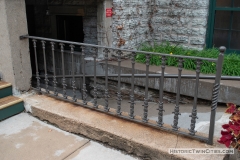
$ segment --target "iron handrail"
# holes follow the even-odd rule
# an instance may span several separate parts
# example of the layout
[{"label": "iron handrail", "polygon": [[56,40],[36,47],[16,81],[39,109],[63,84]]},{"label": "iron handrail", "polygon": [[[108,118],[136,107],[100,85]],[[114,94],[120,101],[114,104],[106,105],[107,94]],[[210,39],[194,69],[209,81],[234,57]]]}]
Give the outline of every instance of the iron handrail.
[{"label": "iron handrail", "polygon": [[[132,52],[144,54],[156,55],[165,56],[169,56],[169,54],[160,53],[152,52],[141,51],[135,50],[123,49],[110,47],[97,45],[92,44],[88,44],[84,43],[70,41],[60,40],[48,38],[39,37],[35,36],[24,35],[20,36],[20,38],[21,40],[27,38],[38,40],[50,41],[53,42],[64,43],[72,45],[76,45],[92,47],[108,49],[117,50],[125,52]],[[217,62],[217,59],[212,58],[196,57],[190,56],[186,56],[176,55],[172,54],[171,57],[180,58],[185,58],[199,60],[206,60],[212,62]]]},{"label": "iron handrail", "polygon": [[[221,80],[240,80],[240,76],[221,76]],[[181,75],[181,78],[194,79],[196,79],[196,75]],[[176,74],[168,74],[163,76],[165,77],[163,78],[178,78],[178,75]],[[215,76],[199,76],[199,79],[209,79],[214,80],[215,78]],[[157,78],[162,77],[162,74],[149,74],[149,78]],[[139,78],[146,78],[146,74],[134,74],[134,77]],[[119,75],[123,78],[129,78],[133,75],[131,74],[121,74]],[[118,74],[108,74],[108,77],[118,77]],[[81,78],[84,76],[78,74],[74,76],[77,78]],[[96,75],[97,78],[101,78],[106,76],[105,75]],[[65,78],[72,78],[72,75],[65,75]],[[85,75],[85,77],[94,77],[94,75],[88,74],[90,75]],[[61,78],[64,76],[60,75],[56,75],[56,78]],[[48,78],[54,78],[54,76],[48,75]],[[41,77],[46,77],[43,75],[38,75]],[[33,76],[36,76],[34,73]]]}]

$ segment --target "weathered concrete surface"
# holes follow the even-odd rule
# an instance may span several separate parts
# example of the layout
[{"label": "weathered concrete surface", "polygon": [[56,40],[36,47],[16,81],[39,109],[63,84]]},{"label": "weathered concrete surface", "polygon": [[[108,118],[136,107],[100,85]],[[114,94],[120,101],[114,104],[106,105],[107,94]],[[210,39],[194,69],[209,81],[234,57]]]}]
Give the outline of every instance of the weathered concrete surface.
[{"label": "weathered concrete surface", "polygon": [[28,33],[27,30],[26,12],[25,7],[25,0],[0,0],[0,17],[1,21],[0,26],[0,74],[2,74],[4,80],[8,82],[12,83],[14,91],[17,90],[29,90],[30,86],[31,75],[31,71],[30,58],[29,53],[28,40],[20,40],[19,37],[20,36]]},{"label": "weathered concrete surface", "polygon": [[[240,82],[236,81],[222,80],[221,83],[218,101],[219,102],[227,103],[230,102],[240,105],[240,100],[239,96],[240,90]],[[212,92],[214,80],[200,80],[198,95],[198,98],[209,100],[211,100],[212,96]],[[193,97],[195,90],[195,80],[187,79],[182,79],[181,84],[181,94],[184,95]],[[175,93],[176,93],[177,79],[171,78],[165,78],[164,85],[164,91]],[[131,68],[131,61],[129,60],[125,60],[121,62],[121,73],[126,74],[130,74],[132,73]],[[118,66],[117,62],[113,61],[109,62],[108,69],[108,73],[111,74],[117,74],[118,72]],[[155,89],[159,89],[159,78],[149,78],[149,88]],[[147,67],[143,64],[137,63],[135,65],[135,73],[138,74],[144,74]],[[170,67],[166,66],[165,73],[166,74],[178,74],[178,71],[176,67]],[[100,74],[104,74],[105,72],[105,64],[103,63],[99,63],[97,67],[97,73]],[[134,84],[137,85],[141,86],[145,86],[145,79],[143,78],[135,78]],[[150,73],[161,73],[161,66],[150,66]],[[183,69],[182,74],[191,74],[195,75],[195,71],[184,70]],[[93,67],[87,67],[86,73],[89,74],[93,74]],[[121,81],[127,83],[131,83],[131,78],[121,78]],[[87,65],[92,66],[92,62],[88,62]],[[117,78],[116,78],[112,78],[110,79],[117,80]]]},{"label": "weathered concrete surface", "polygon": [[74,152],[73,154],[66,158],[66,160],[136,160],[139,158],[134,158],[128,155],[124,155],[124,154],[116,150],[114,150],[110,148],[105,147],[102,145],[98,143],[91,141],[83,147]]},{"label": "weathered concrete surface", "polygon": [[[197,155],[172,155],[168,154],[168,148],[197,148],[220,147],[224,147],[216,143],[212,147],[198,141],[184,137],[175,135],[141,125],[98,112],[65,102],[57,100],[53,98],[42,95],[33,95],[25,99],[25,103],[31,106],[31,111],[33,115],[38,117],[43,120],[47,120],[62,129],[71,132],[83,135],[92,139],[100,141],[109,145],[126,151],[129,153],[134,154],[142,158],[148,158],[153,160],[178,159],[195,159]],[[198,160],[212,159],[216,160],[223,159],[225,155],[198,155]]]},{"label": "weathered concrete surface", "polygon": [[8,160],[13,159],[11,160],[20,159],[28,160],[39,159],[39,160],[48,159],[57,160],[66,158],[70,154],[84,145],[89,142],[89,140],[64,132],[54,127],[52,127],[30,116],[25,113],[21,113],[21,114],[10,118],[4,121],[0,122],[0,154],[2,160]]},{"label": "weathered concrete surface", "polygon": [[103,145],[85,138],[63,131],[53,126],[43,122],[33,117],[26,113],[22,113],[17,115],[0,122],[0,154],[1,160],[16,160],[20,159],[25,160],[34,160],[32,159],[41,160],[82,160],[113,160],[137,160],[137,158],[132,157],[121,152],[107,147]]}]

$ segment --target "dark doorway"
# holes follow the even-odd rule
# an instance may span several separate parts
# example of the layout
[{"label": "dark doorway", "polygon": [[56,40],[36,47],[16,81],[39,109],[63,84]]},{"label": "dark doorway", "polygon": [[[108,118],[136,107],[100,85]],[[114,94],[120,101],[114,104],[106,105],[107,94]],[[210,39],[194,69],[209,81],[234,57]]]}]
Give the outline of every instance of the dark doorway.
[{"label": "dark doorway", "polygon": [[58,15],[56,16],[57,24],[57,38],[61,40],[65,40],[70,41],[79,42],[83,43],[84,39],[83,26],[83,20],[81,16],[72,16],[62,15]]}]

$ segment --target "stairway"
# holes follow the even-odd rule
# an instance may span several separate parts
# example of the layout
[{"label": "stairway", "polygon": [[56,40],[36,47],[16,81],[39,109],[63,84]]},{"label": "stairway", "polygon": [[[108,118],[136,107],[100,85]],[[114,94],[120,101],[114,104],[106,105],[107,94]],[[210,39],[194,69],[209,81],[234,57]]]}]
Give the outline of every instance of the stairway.
[{"label": "stairway", "polygon": [[0,121],[12,116],[21,112],[24,111],[24,107],[23,100],[20,98],[13,96],[12,95],[12,85],[9,83],[2,81],[0,81]]}]

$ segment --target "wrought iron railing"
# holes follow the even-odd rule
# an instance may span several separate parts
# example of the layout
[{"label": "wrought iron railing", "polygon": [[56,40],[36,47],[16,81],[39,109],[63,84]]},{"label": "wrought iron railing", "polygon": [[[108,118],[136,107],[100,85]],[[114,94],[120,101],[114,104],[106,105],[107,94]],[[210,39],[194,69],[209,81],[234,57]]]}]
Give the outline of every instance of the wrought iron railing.
[{"label": "wrought iron railing", "polygon": [[[221,76],[224,57],[225,47],[220,47],[220,53],[218,59],[198,57],[184,56],[165,54],[140,51],[123,49],[114,48],[68,41],[23,35],[19,39],[29,38],[33,44],[35,59],[36,74],[35,77],[37,81],[36,90],[39,92],[47,94],[76,104],[102,112],[113,115],[159,129],[166,131],[175,133],[186,136],[203,141],[209,144],[213,144],[215,120],[218,98],[220,83],[220,79],[239,80],[240,78],[238,77]],[[201,136],[196,134],[195,128],[197,116],[197,106],[199,82],[200,79],[214,79],[215,81],[213,86],[212,99],[209,134],[208,137]],[[193,106],[191,116],[191,124],[188,132],[179,130],[178,122],[180,113],[179,112],[180,98],[181,80],[182,78],[195,79],[195,90]],[[163,115],[164,109],[163,96],[164,78],[177,78],[176,95],[176,102],[173,114],[174,114],[173,125],[169,127],[163,125]],[[155,124],[148,121],[148,108],[149,104],[148,97],[149,87],[148,89],[149,82],[148,78],[159,78],[159,96],[158,115],[158,119]],[[145,96],[143,105],[144,109],[142,118],[140,119],[135,118],[134,109],[135,105],[134,88],[134,82],[136,77],[145,78]],[[129,111],[128,115],[123,115],[121,111],[121,103],[122,99],[121,90],[121,78],[127,78],[125,77],[131,78],[131,92],[129,96],[130,102]],[[111,112],[108,100],[109,96],[108,83],[108,77],[118,77],[117,94],[117,107],[116,112]],[[97,77],[101,77],[105,78],[105,104],[103,108],[100,108],[97,101]],[[141,53],[146,55],[146,74],[135,74],[135,57],[136,53]],[[215,76],[201,76],[200,71],[201,65],[203,61],[217,62],[216,72]],[[123,52],[131,53],[132,74],[121,74],[121,59]],[[85,68],[85,48],[87,47],[91,48],[94,65],[94,75],[86,75]],[[161,56],[161,74],[150,74],[149,69],[150,55],[157,55]],[[169,57],[174,57],[178,59],[178,74],[176,75],[165,74],[166,59]],[[182,72],[184,59],[194,59],[196,62],[196,75],[182,75]],[[71,75],[65,74],[64,57],[65,52],[63,47],[67,45],[70,46],[72,58],[72,70]],[[118,67],[118,74],[108,74],[108,63],[110,51],[117,53]],[[105,75],[97,75],[97,57],[99,48],[101,48],[105,54]],[[94,94],[93,105],[89,105],[87,99],[86,78],[89,77],[94,77]],[[82,64],[81,65],[82,74],[75,74],[74,67],[75,69],[74,59],[73,55],[75,54],[74,48],[79,47],[81,48]],[[55,61],[55,50],[58,43],[60,48],[62,63],[62,74],[56,74]],[[49,44],[51,49],[51,53],[53,69],[53,75],[49,77],[47,70],[46,44]],[[44,76],[39,75],[38,61],[37,54],[38,54],[37,43],[40,43],[44,62]],[[71,99],[69,99],[66,91],[66,78],[72,78],[72,91],[73,95]],[[76,97],[76,78],[82,78],[82,97]],[[62,96],[59,96],[57,88],[57,79],[62,78]],[[53,79],[53,90],[50,92],[49,85],[49,78]],[[40,79],[44,77],[45,85],[45,89],[40,87]],[[81,102],[77,99],[83,100]]]}]

